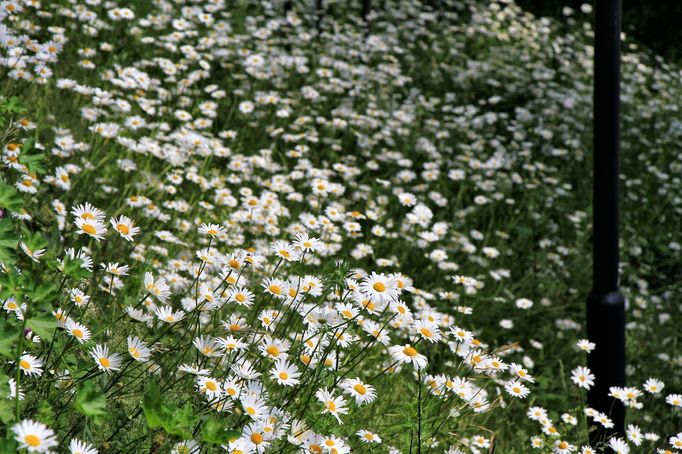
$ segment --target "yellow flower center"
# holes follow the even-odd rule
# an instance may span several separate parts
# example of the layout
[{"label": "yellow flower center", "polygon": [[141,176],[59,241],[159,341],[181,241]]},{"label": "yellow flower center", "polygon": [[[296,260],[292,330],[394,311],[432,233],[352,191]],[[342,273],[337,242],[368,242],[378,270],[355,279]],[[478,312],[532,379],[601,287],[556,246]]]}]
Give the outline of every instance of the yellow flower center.
[{"label": "yellow flower center", "polygon": [[409,357],[413,357],[417,356],[418,352],[412,347],[408,346],[403,349],[403,353],[407,356]]},{"label": "yellow flower center", "polygon": [[119,233],[123,234],[124,235],[128,235],[130,232],[130,230],[128,226],[124,224],[120,223],[116,226],[116,227]]},{"label": "yellow flower center", "polygon": [[251,441],[255,444],[261,444],[263,441],[263,436],[259,433],[255,432],[253,433],[252,433],[250,437]]},{"label": "yellow flower center", "polygon": [[90,235],[95,235],[96,233],[96,228],[91,224],[85,224],[82,226],[82,230],[86,233]]},{"label": "yellow flower center", "polygon": [[358,383],[353,386],[353,389],[361,395],[365,395],[367,391],[365,386],[362,384]]},{"label": "yellow flower center", "polygon": [[430,338],[432,335],[431,331],[426,328],[422,328],[420,331],[425,337]]},{"label": "yellow flower center", "polygon": [[235,299],[240,303],[242,303],[246,301],[246,296],[240,293],[236,295],[235,294]]},{"label": "yellow flower center", "polygon": [[25,360],[21,360],[19,364],[22,369],[30,369],[31,366],[29,362]]},{"label": "yellow flower center", "polygon": [[386,285],[381,282],[377,282],[373,284],[373,289],[378,292],[384,292],[386,289]]},{"label": "yellow flower center", "polygon": [[39,447],[42,443],[41,444],[41,440],[38,436],[31,434],[24,436],[24,440],[28,446],[33,447]]},{"label": "yellow flower center", "polygon": [[79,328],[78,330],[77,328],[72,330],[72,334],[79,339],[83,337],[83,333]]},{"label": "yellow flower center", "polygon": [[110,362],[108,358],[107,358],[104,357],[99,359],[99,363],[104,367],[106,368],[110,367]]},{"label": "yellow flower center", "polygon": [[213,392],[217,390],[217,387],[215,383],[211,381],[207,381],[205,385],[207,389]]},{"label": "yellow flower center", "polygon": [[282,291],[280,287],[276,285],[273,284],[268,287],[268,290],[272,293],[278,295],[282,293]]},{"label": "yellow flower center", "polygon": [[266,347],[266,353],[267,353],[272,356],[276,357],[280,355],[279,354],[280,352],[278,347],[273,345]]},{"label": "yellow flower center", "polygon": [[334,401],[330,400],[327,403],[327,407],[331,412],[335,412],[336,410],[336,406]]},{"label": "yellow flower center", "polygon": [[279,373],[279,378],[282,380],[287,380],[289,377],[287,373],[283,371]]}]

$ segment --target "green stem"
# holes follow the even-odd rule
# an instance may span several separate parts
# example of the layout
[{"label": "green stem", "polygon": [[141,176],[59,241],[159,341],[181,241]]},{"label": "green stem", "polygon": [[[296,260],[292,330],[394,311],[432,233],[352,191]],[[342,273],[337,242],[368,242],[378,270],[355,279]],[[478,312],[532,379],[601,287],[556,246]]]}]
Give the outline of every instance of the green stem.
[{"label": "green stem", "polygon": [[16,371],[15,376],[15,415],[16,421],[20,421],[20,397],[21,366],[20,363],[23,351],[24,333],[26,327],[27,319],[26,315],[24,313],[24,317],[19,335],[19,338],[17,350]]}]

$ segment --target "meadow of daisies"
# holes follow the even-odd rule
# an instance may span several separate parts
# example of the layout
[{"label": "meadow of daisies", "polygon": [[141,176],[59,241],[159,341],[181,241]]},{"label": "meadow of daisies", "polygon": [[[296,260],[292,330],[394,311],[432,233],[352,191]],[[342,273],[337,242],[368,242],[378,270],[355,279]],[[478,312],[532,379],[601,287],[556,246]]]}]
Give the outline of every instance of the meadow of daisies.
[{"label": "meadow of daisies", "polygon": [[113,453],[492,453],[682,453],[682,234],[682,70],[625,39],[623,48],[621,285],[628,301],[628,387],[610,389],[627,407],[626,434],[588,446],[590,430],[614,425],[608,415],[587,406],[586,393],[596,378],[585,365],[594,345],[585,338],[584,303],[590,287],[592,11],[565,9],[562,20],[534,18],[509,0],[379,1],[363,21],[359,2],[325,0],[320,12],[309,1],[197,0],[0,0],[0,129],[2,160],[0,195],[0,452]]}]

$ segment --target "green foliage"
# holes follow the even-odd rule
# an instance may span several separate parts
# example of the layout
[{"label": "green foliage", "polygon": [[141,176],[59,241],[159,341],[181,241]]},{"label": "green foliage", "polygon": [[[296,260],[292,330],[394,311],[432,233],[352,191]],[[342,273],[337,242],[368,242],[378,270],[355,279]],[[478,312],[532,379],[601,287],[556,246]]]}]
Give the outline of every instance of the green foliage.
[{"label": "green foliage", "polygon": [[[0,422],[7,424],[11,423],[15,420],[14,403],[14,399],[0,399]],[[2,452],[0,449],[0,453]]]},{"label": "green foliage", "polygon": [[181,408],[173,404],[165,402],[157,383],[153,381],[148,387],[143,397],[141,406],[145,416],[148,427],[152,429],[162,428],[167,433],[173,435],[177,435],[185,439],[191,439],[194,428],[199,419],[193,412],[191,405],[187,404]]},{"label": "green foliage", "polygon": [[0,273],[0,298],[5,299],[13,297],[18,301],[22,301],[23,295],[23,291],[20,284],[21,277],[13,267]]},{"label": "green foliage", "polygon": [[26,109],[21,102],[19,98],[15,96],[9,97],[0,97],[0,114],[22,114],[26,112]]},{"label": "green foliage", "polygon": [[55,412],[51,404],[46,400],[42,400],[39,404],[36,413],[36,418],[40,421],[48,425],[54,424],[55,420]]},{"label": "green foliage", "polygon": [[42,318],[31,318],[26,321],[26,326],[36,332],[39,336],[47,341],[51,341],[53,337],[55,330],[57,326],[55,318],[40,317]]},{"label": "green foliage", "polygon": [[15,234],[11,221],[8,219],[2,219],[0,222],[0,263],[7,265],[12,265],[15,261],[16,248],[19,242],[18,238]]},{"label": "green foliage", "polygon": [[0,355],[8,358],[13,357],[14,353],[13,344],[16,339],[18,334],[17,330],[13,327],[5,320],[0,320]]},{"label": "green foliage", "polygon": [[66,276],[71,278],[77,280],[90,276],[91,272],[81,266],[83,262],[81,259],[74,259],[67,255],[64,256],[62,271]]},{"label": "green foliage", "polygon": [[4,440],[0,440],[0,454],[16,454],[17,450],[17,445],[15,440],[11,437],[11,433],[8,433],[8,437]]},{"label": "green foliage", "polygon": [[4,208],[14,212],[20,211],[23,206],[23,201],[20,196],[17,190],[12,186],[0,181],[0,208]]},{"label": "green foliage", "polygon": [[203,422],[201,433],[201,439],[206,442],[216,444],[226,444],[230,441],[240,437],[241,431],[231,430],[227,428],[225,422],[215,419],[208,419]]},{"label": "green foliage", "polygon": [[23,241],[30,250],[34,251],[46,248],[48,244],[43,235],[38,232],[32,232],[24,228],[22,231]]},{"label": "green foliage", "polygon": [[339,261],[328,264],[323,271],[322,278],[326,290],[337,291],[339,292],[346,288],[346,279],[352,276],[352,268],[346,261]]},{"label": "green foliage", "polygon": [[19,159],[19,162],[27,166],[30,172],[36,173],[38,174],[47,172],[47,170],[43,163],[45,156],[45,154],[39,151],[34,147],[35,142],[31,137],[24,142]]},{"label": "green foliage", "polygon": [[96,421],[101,421],[101,419],[96,419],[107,414],[107,407],[105,395],[97,386],[93,380],[87,380],[80,384],[77,389],[75,401],[75,408],[81,413],[86,416],[95,418]]},{"label": "green foliage", "polygon": [[7,375],[0,371],[0,421],[5,424],[7,424],[13,421],[15,416],[14,413],[14,399],[8,399],[10,393],[9,378]]}]

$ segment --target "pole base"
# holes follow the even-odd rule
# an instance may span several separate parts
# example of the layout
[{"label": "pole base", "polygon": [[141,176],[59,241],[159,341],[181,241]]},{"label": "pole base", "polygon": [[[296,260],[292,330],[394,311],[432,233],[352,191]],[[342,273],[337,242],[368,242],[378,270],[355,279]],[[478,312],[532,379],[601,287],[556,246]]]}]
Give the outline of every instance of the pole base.
[{"label": "pole base", "polygon": [[596,344],[595,349],[588,355],[588,366],[595,376],[595,384],[588,392],[588,405],[598,411],[606,414],[613,421],[614,427],[607,429],[600,425],[590,435],[590,440],[593,445],[614,436],[625,436],[625,410],[622,402],[609,396],[610,387],[625,387],[625,298],[619,291],[605,292],[593,292],[587,297],[587,327],[588,339]]}]

